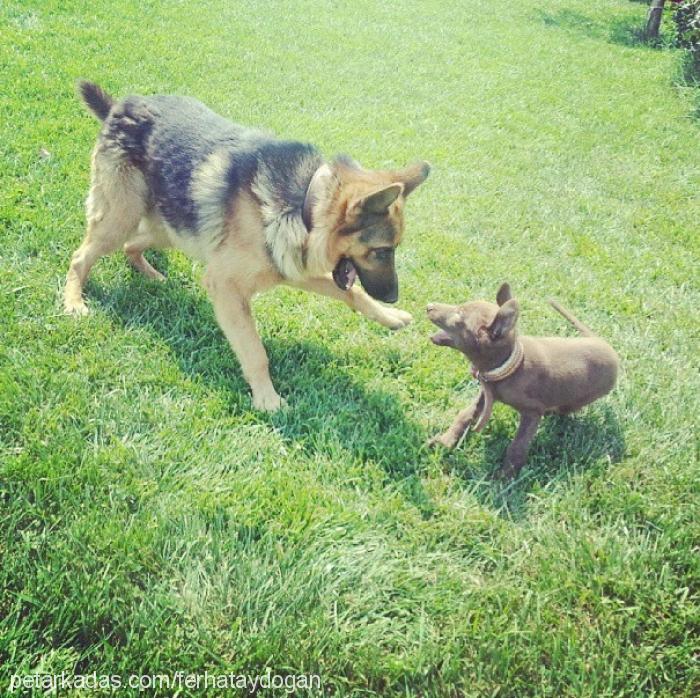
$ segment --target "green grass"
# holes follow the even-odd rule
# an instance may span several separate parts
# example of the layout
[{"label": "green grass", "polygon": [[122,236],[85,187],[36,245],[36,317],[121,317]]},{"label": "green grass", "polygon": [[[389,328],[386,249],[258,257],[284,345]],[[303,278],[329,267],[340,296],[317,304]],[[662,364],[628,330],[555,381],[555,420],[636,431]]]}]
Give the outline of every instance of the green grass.
[{"label": "green grass", "polygon": [[[0,8],[0,558],[0,693],[6,693],[10,675],[37,671],[109,674],[191,672],[315,672],[334,695],[692,696],[700,689],[700,470],[698,466],[700,135],[695,92],[674,83],[683,56],[672,49],[654,50],[634,42],[647,8],[624,0],[485,3],[337,2],[113,2],[5,0]],[[254,413],[237,363],[216,324],[194,264],[174,251],[151,257],[169,279],[161,286],[132,274],[120,254],[98,263],[87,289],[92,315],[79,321],[61,315],[60,290],[71,253],[81,239],[90,150],[99,127],[73,96],[77,77],[91,78],[116,93],[189,93],[234,119],[318,144],[328,156],[343,151],[376,168],[425,158],[434,165],[430,180],[409,201],[406,239],[398,254],[403,308],[415,313],[415,324],[395,335],[325,300],[280,288],[258,299],[256,309],[276,385],[292,408],[273,417]],[[616,392],[575,418],[546,419],[521,478],[505,488],[490,478],[516,428],[515,412],[499,405],[487,428],[449,455],[421,448],[476,392],[459,355],[430,345],[424,303],[492,296],[506,278],[522,302],[521,328],[528,333],[571,333],[545,300],[556,296],[617,347],[624,369]]]}]

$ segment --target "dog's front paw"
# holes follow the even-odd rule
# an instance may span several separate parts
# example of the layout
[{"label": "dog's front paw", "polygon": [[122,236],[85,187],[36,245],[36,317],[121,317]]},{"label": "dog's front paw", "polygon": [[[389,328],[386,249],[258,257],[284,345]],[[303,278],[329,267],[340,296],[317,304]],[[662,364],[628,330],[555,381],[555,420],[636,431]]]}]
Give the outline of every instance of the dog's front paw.
[{"label": "dog's front paw", "polygon": [[89,311],[88,307],[83,299],[75,300],[70,300],[66,299],[64,302],[64,313],[76,317],[88,315]]},{"label": "dog's front paw", "polygon": [[411,314],[402,310],[394,308],[383,308],[383,312],[378,321],[384,326],[394,330],[399,330],[411,323],[413,319]]},{"label": "dog's front paw", "polygon": [[253,394],[253,407],[257,410],[267,412],[274,412],[286,406],[288,402],[279,396],[275,390]]},{"label": "dog's front paw", "polygon": [[456,440],[448,433],[441,433],[431,438],[426,442],[426,446],[431,447],[441,446],[448,449],[452,449],[456,444]]}]

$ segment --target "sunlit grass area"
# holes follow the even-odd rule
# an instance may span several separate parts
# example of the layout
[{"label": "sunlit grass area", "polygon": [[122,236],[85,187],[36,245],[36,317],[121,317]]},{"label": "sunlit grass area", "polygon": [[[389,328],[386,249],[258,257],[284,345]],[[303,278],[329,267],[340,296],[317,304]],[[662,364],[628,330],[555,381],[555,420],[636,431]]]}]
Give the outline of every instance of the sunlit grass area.
[{"label": "sunlit grass area", "polygon": [[[699,691],[700,537],[698,442],[700,131],[694,90],[676,84],[682,54],[637,43],[647,6],[623,0],[483,3],[406,2],[113,2],[6,0],[0,11],[0,694],[16,673],[315,672],[332,695],[692,696]],[[90,152],[99,128],[74,95],[74,82],[82,76],[113,92],[191,94],[234,120],[317,144],[328,156],[345,151],[369,167],[398,166],[422,157],[432,163],[432,176],[407,203],[407,231],[398,255],[402,308],[414,313],[415,323],[396,335],[325,299],[279,288],[256,301],[256,313],[276,386],[291,406],[270,417],[253,411],[245,382],[200,285],[201,268],[175,251],[149,257],[169,279],[162,286],[134,274],[119,254],[98,262],[86,290],[92,314],[80,320],[61,315],[60,291],[71,254],[82,238]],[[555,296],[617,348],[624,368],[616,391],[577,416],[544,420],[520,479],[504,485],[491,477],[516,429],[516,414],[499,404],[487,428],[450,453],[429,451],[422,445],[477,393],[463,359],[430,343],[425,303],[492,297],[506,279],[521,303],[521,330],[532,335],[572,333],[545,301]]]}]

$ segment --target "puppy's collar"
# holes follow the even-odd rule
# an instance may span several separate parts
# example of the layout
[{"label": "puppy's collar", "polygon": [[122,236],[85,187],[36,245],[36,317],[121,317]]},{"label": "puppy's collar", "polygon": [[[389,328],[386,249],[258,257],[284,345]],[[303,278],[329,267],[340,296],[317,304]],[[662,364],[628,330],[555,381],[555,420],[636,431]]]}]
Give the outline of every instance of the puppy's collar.
[{"label": "puppy's collar", "polygon": [[521,365],[524,359],[524,350],[520,340],[516,340],[513,350],[510,355],[503,364],[493,369],[486,371],[472,370],[473,376],[483,383],[489,383],[501,381],[511,376]]},{"label": "puppy's collar", "polygon": [[331,169],[325,162],[315,171],[309,183],[305,196],[302,208],[302,220],[308,232],[311,232],[313,225],[313,206],[318,201],[320,193],[326,181],[331,174]]}]

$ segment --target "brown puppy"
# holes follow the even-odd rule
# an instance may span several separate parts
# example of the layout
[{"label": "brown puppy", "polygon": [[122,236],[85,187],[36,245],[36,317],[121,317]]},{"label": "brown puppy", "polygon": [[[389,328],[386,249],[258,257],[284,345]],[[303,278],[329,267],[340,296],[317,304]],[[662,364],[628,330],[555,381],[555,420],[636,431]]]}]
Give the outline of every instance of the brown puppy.
[{"label": "brown puppy", "polygon": [[[92,155],[92,181],[87,203],[87,233],[72,258],[64,291],[65,312],[81,315],[87,312],[82,290],[91,268],[100,257],[122,248],[133,267],[152,279],[165,278],[142,255],[146,249],[174,247],[201,261],[206,267],[204,281],[219,323],[237,357],[253,395],[254,408],[273,411],[283,404],[270,379],[267,356],[252,317],[251,301],[255,294],[282,283],[337,299],[393,331],[404,327],[413,319],[407,312],[380,304],[397,302],[399,290],[394,255],[403,235],[405,199],[428,177],[429,165],[423,162],[398,170],[368,171],[346,155],[327,162],[311,144],[276,139],[267,133],[230,122],[194,99],[175,96],[132,96],[117,101],[92,82],[79,84],[83,100],[103,125]],[[364,289],[353,285],[358,278]]]},{"label": "brown puppy", "polygon": [[504,402],[520,412],[520,423],[516,437],[508,448],[499,475],[506,478],[516,475],[526,462],[528,449],[543,415],[550,412],[566,414],[576,411],[608,393],[615,385],[618,367],[618,357],[612,348],[555,301],[550,301],[553,307],[576,327],[583,337],[571,338],[518,336],[516,328],[519,311],[518,302],[511,297],[510,286],[505,282],[497,293],[497,305],[482,300],[456,306],[434,303],[427,305],[428,318],[441,329],[430,338],[436,345],[452,347],[464,353],[473,365],[472,372],[481,384],[480,394],[473,404],[459,413],[454,423],[446,432],[431,439],[430,444],[438,443],[452,449],[471,425],[479,432],[490,416],[494,400]]}]

